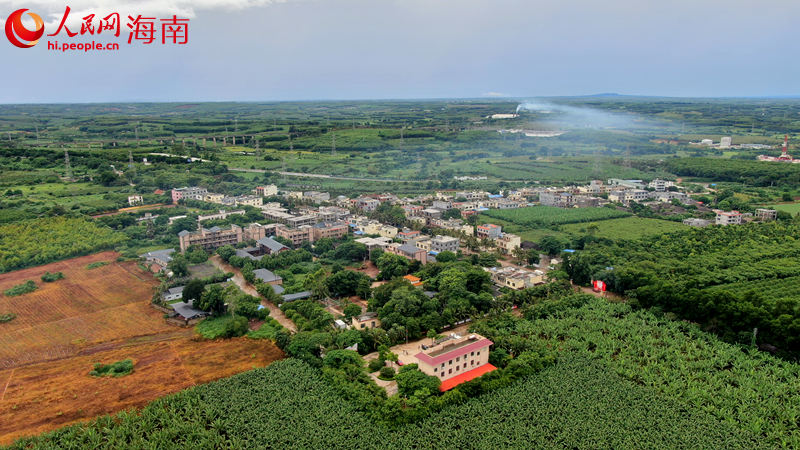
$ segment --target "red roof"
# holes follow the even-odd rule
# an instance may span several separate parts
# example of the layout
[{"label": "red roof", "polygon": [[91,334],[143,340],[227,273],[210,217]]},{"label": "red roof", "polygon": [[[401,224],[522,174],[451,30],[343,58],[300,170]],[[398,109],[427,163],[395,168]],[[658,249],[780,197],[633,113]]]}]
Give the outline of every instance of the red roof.
[{"label": "red roof", "polygon": [[468,381],[470,381],[492,371],[496,370],[496,367],[488,363],[446,380],[441,383],[440,387],[440,391],[444,392],[453,388],[458,385]]},{"label": "red roof", "polygon": [[444,362],[469,353],[472,351],[491,346],[493,343],[490,339],[483,338],[467,345],[439,355],[435,357],[432,357],[422,352],[415,355],[417,359],[435,367]]}]

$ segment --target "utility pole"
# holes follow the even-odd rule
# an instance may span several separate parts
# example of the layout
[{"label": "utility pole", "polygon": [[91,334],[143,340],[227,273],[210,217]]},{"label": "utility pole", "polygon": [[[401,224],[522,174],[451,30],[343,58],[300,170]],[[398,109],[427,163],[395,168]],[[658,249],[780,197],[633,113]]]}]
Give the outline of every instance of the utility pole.
[{"label": "utility pole", "polygon": [[69,156],[68,151],[69,150],[65,148],[65,166],[66,178],[69,180],[73,179],[72,178],[72,173]]},{"label": "utility pole", "polygon": [[336,146],[335,135],[335,131],[333,131],[331,132],[332,140],[332,148],[331,152],[332,156],[335,156],[336,152]]}]

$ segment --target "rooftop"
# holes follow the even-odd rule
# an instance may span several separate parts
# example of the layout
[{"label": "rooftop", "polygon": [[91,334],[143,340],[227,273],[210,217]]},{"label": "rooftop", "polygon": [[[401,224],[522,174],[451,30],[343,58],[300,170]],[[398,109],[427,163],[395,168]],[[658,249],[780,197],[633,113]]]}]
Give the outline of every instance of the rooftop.
[{"label": "rooftop", "polygon": [[440,386],[440,391],[444,392],[453,388],[458,385],[472,380],[492,371],[496,370],[496,367],[488,363],[443,381]]},{"label": "rooftop", "polygon": [[266,283],[283,280],[282,278],[274,273],[266,269],[257,269],[253,271],[256,278]]},{"label": "rooftop", "polygon": [[435,366],[448,360],[472,351],[493,345],[492,341],[482,336],[476,334],[472,334],[468,336],[461,336],[455,335],[415,355],[417,359],[430,365]]}]

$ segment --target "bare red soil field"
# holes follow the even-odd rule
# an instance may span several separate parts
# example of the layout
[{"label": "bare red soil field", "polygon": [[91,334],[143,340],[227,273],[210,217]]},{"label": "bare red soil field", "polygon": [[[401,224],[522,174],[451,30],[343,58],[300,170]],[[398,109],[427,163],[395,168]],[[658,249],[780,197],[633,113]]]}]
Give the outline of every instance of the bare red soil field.
[{"label": "bare red soil field", "polygon": [[[268,364],[285,356],[272,342],[245,338],[213,341],[199,340],[193,330],[167,325],[162,314],[149,305],[156,279],[133,262],[116,263],[117,252],[105,252],[0,275],[0,292],[31,279],[40,287],[36,291],[15,297],[0,296],[0,313],[14,313],[18,316],[11,322],[0,324],[0,445],[11,443],[14,439],[51,430],[69,424],[130,408],[140,407],[157,398],[199,384],[208,382]],[[120,378],[96,378],[89,375],[94,363],[111,363],[125,359],[134,360],[134,373]],[[40,278],[45,271],[64,273],[65,279],[45,284]],[[100,261],[109,262],[104,266],[87,270],[87,264]]]}]

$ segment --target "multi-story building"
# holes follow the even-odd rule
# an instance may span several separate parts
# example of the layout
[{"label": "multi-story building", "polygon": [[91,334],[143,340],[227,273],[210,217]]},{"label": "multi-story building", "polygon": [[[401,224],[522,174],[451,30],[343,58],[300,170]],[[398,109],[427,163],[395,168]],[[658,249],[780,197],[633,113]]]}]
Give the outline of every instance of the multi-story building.
[{"label": "multi-story building", "polygon": [[277,227],[276,226],[275,234],[292,242],[293,246],[299,246],[305,241],[313,242],[313,227],[309,225],[305,225],[295,228],[289,228],[282,225]]},{"label": "multi-story building", "polygon": [[509,233],[503,233],[500,238],[495,240],[496,245],[506,254],[511,254],[515,249],[520,248],[521,244],[521,240],[520,236]]},{"label": "multi-story building", "polygon": [[772,209],[758,208],[755,215],[759,220],[764,221],[769,221],[777,219],[777,210]]},{"label": "multi-story building", "polygon": [[303,215],[301,216],[293,216],[285,220],[285,224],[290,227],[296,228],[302,226],[308,225],[312,225],[318,221],[314,215]]},{"label": "multi-story building", "polygon": [[437,235],[430,240],[430,251],[438,253],[445,251],[449,251],[455,253],[458,251],[460,242],[458,238],[447,236]]},{"label": "multi-story building", "polygon": [[485,224],[481,225],[478,225],[476,229],[476,235],[478,239],[489,239],[493,240],[499,238],[502,233],[502,227],[498,225],[492,224]]},{"label": "multi-story building", "polygon": [[452,208],[453,206],[452,202],[449,200],[434,200],[431,207],[434,209],[440,210],[441,211],[445,211]]},{"label": "multi-story building", "polygon": [[569,193],[563,192],[543,192],[539,194],[539,200],[541,205],[546,206],[551,206],[555,207],[568,208],[573,206],[573,195]]},{"label": "multi-story building", "polygon": [[346,221],[351,215],[350,211],[340,207],[334,206],[322,206],[318,208],[317,216],[318,220],[323,221]]},{"label": "multi-story building", "polygon": [[312,242],[324,238],[338,239],[347,235],[349,228],[348,224],[344,222],[321,222],[312,226]]},{"label": "multi-story building", "polygon": [[181,252],[185,252],[190,246],[197,245],[207,250],[212,250],[225,245],[231,245],[233,246],[242,241],[243,237],[243,232],[242,228],[234,224],[228,229],[223,229],[217,226],[207,229],[201,227],[199,231],[191,232],[184,230],[178,233]]},{"label": "multi-story building", "polygon": [[216,203],[221,204],[225,198],[225,195],[217,193],[208,193],[204,196],[203,201],[211,203]]},{"label": "multi-story building", "polygon": [[185,199],[198,200],[203,201],[205,196],[208,192],[207,189],[200,187],[184,187],[180,188],[172,189],[171,194],[173,203],[176,203],[180,200]]},{"label": "multi-story building", "polygon": [[404,211],[406,217],[413,216],[420,216],[423,209],[424,209],[423,206],[419,205],[405,205],[401,207]]},{"label": "multi-story building", "polygon": [[737,211],[721,211],[717,210],[716,212],[715,224],[724,226],[731,225],[737,225],[742,223],[742,214]]},{"label": "multi-story building", "polygon": [[632,201],[640,202],[645,200],[652,195],[649,191],[644,190],[640,189],[630,189],[626,190],[619,190],[611,191],[608,195],[608,201],[615,202],[628,203]]},{"label": "multi-story building", "polygon": [[367,237],[356,239],[354,241],[365,245],[370,253],[371,252],[376,249],[384,249],[392,242],[391,239],[382,237],[375,238]]},{"label": "multi-story building", "polygon": [[657,192],[665,192],[669,188],[674,186],[674,182],[660,179],[657,178],[651,181],[648,185],[648,187],[653,189]]},{"label": "multi-story building", "polygon": [[608,179],[608,185],[613,186],[620,186],[625,188],[634,189],[644,189],[646,184],[641,180],[637,180],[633,179],[629,180],[615,179]]},{"label": "multi-story building", "polygon": [[330,194],[326,192],[309,191],[303,193],[303,200],[312,202],[316,204],[330,201]]},{"label": "multi-story building", "polygon": [[455,333],[447,337],[436,341],[433,345],[415,355],[419,369],[428,375],[438,377],[442,382],[439,390],[446,391],[461,383],[471,380],[496,369],[489,362],[489,347],[494,343],[485,337],[475,334],[460,336]]},{"label": "multi-story building", "polygon": [[128,202],[130,206],[134,206],[136,205],[143,204],[143,197],[140,195],[130,195],[132,196],[128,196]]},{"label": "multi-story building", "polygon": [[262,206],[263,202],[263,196],[256,196],[244,195],[242,196],[234,197],[235,204],[238,206],[247,205],[257,207]]},{"label": "multi-story building", "polygon": [[431,251],[431,238],[427,236],[423,236],[418,239],[413,241],[413,244],[417,249],[423,250],[427,253]]},{"label": "multi-story building", "polygon": [[663,192],[656,192],[651,195],[658,200],[667,203],[676,200],[683,204],[689,204],[691,199],[689,195],[682,192],[678,192],[667,191]]},{"label": "multi-story building", "polygon": [[371,212],[377,209],[380,205],[380,201],[376,199],[367,197],[362,197],[357,199],[356,203],[356,207],[361,210],[365,212]]},{"label": "multi-story building", "polygon": [[427,263],[427,251],[416,246],[414,242],[408,242],[404,244],[393,243],[386,247],[386,252],[392,253],[406,258],[412,260],[420,261],[423,265]]},{"label": "multi-story building", "polygon": [[296,217],[292,214],[288,213],[288,210],[284,208],[261,208],[262,214],[264,215],[265,219],[276,222],[284,223],[291,218]]},{"label": "multi-story building", "polygon": [[267,185],[263,186],[259,186],[252,191],[257,195],[264,197],[272,197],[278,195],[278,189],[276,185]]},{"label": "multi-story building", "polygon": [[417,239],[421,236],[421,232],[417,230],[412,230],[407,228],[397,233],[397,237],[405,242],[411,240]]},{"label": "multi-story building", "polygon": [[428,208],[423,210],[422,211],[422,217],[426,218],[428,220],[441,218],[442,214],[442,210],[434,208]]}]

